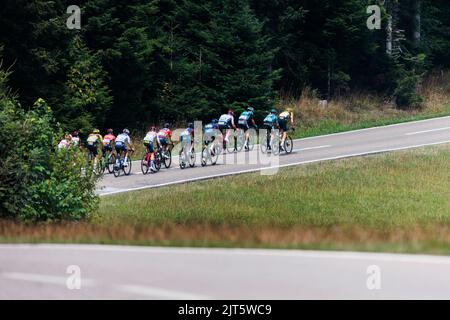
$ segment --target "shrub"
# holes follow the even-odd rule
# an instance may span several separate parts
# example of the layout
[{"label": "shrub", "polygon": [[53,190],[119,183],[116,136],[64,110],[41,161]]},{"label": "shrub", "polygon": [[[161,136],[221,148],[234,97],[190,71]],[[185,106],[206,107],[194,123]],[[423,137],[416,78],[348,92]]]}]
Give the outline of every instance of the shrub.
[{"label": "shrub", "polygon": [[417,75],[411,75],[407,76],[399,81],[396,88],[394,92],[395,99],[397,107],[401,109],[417,109],[421,107],[423,102],[423,98],[419,95],[417,89],[419,84],[421,80],[421,77]]},{"label": "shrub", "polygon": [[59,151],[56,147],[58,139],[63,134],[55,122],[51,108],[40,98],[28,112],[18,107],[16,100],[5,92],[6,73],[0,73],[0,209],[0,217],[11,217],[29,221],[79,220],[88,217],[98,203],[95,188],[97,177],[88,170],[83,175],[81,169],[85,162],[85,158],[79,150],[72,149]]}]

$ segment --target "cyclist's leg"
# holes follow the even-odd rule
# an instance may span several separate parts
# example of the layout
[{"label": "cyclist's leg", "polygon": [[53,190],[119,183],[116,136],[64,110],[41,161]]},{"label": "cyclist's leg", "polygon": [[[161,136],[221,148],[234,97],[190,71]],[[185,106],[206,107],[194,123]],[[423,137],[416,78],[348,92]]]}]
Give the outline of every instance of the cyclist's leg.
[{"label": "cyclist's leg", "polygon": [[230,137],[232,134],[232,130],[233,130],[231,126],[228,126],[226,132],[226,136],[225,138],[227,142],[227,144],[229,143],[233,143],[230,141]]},{"label": "cyclist's leg", "polygon": [[245,141],[244,145],[248,148],[249,148],[250,132],[250,129],[254,128],[250,126],[247,126],[245,133]]},{"label": "cyclist's leg", "polygon": [[280,128],[280,132],[282,132],[281,146],[282,145],[284,145],[284,143],[287,137],[287,133],[288,129],[287,124],[287,120],[284,119],[279,122]]},{"label": "cyclist's leg", "polygon": [[270,145],[271,139],[272,127],[268,125],[266,127],[266,140],[265,142],[268,150],[269,149],[270,151]]},{"label": "cyclist's leg", "polygon": [[120,166],[122,159],[123,153],[124,149],[123,151],[123,146],[119,146],[121,147],[116,147],[117,158],[116,159],[116,166]]},{"label": "cyclist's leg", "polygon": [[94,146],[96,147],[92,149],[93,151],[92,150],[93,154],[93,157],[94,167],[96,167],[98,162],[98,157],[99,153],[98,150],[98,146]]},{"label": "cyclist's leg", "polygon": [[153,161],[154,161],[155,157],[155,148],[153,143],[150,143],[149,146],[148,151],[150,154],[150,160]]},{"label": "cyclist's leg", "polygon": [[127,166],[128,165],[127,160],[128,162],[129,151],[127,147],[126,146],[124,151],[125,153],[124,162],[124,166]]},{"label": "cyclist's leg", "polygon": [[249,132],[250,126],[248,125],[247,124],[244,130],[245,136],[245,138],[244,145],[248,146],[249,134],[251,133]]},{"label": "cyclist's leg", "polygon": [[155,147],[153,143],[150,143],[149,146],[149,150],[148,150],[150,154],[150,169],[154,172],[156,171],[155,164]]}]

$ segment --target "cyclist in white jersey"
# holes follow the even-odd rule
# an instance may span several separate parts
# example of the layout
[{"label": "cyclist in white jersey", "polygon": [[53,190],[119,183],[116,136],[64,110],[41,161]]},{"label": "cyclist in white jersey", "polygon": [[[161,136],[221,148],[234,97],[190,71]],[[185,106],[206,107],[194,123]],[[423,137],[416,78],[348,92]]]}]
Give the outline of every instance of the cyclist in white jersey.
[{"label": "cyclist in white jersey", "polygon": [[231,133],[231,129],[237,130],[237,128],[234,121],[234,111],[230,108],[227,114],[223,114],[219,119],[219,128],[223,133],[224,129],[226,131],[225,138],[226,143],[229,143],[229,137]]},{"label": "cyclist in white jersey", "polygon": [[[124,160],[125,165],[127,164],[128,150],[127,145],[131,151],[134,151],[132,143],[130,136],[129,137],[130,132],[128,129],[124,129],[122,134],[120,134],[116,137],[116,141],[115,146],[118,157],[119,158],[119,155],[123,152],[125,152],[125,162]],[[119,159],[116,160],[118,161]]]}]

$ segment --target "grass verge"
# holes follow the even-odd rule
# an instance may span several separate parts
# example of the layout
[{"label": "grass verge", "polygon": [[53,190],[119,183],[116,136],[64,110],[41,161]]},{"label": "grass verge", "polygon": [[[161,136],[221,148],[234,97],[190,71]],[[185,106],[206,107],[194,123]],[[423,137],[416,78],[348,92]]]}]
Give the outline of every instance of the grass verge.
[{"label": "grass verge", "polygon": [[284,169],[274,176],[262,176],[256,173],[124,194],[102,198],[99,212],[88,222],[79,223],[28,225],[7,221],[0,221],[0,242],[60,242],[179,246],[291,248],[434,253],[450,254],[450,146],[439,146],[387,154],[340,160]]},{"label": "grass verge", "polygon": [[300,99],[292,99],[288,97],[282,97],[279,109],[292,108],[296,116],[297,128],[296,132],[292,134],[294,138],[300,138],[360,129],[364,128],[425,119],[450,115],[450,72],[442,72],[429,75],[423,82],[420,89],[420,94],[423,99],[422,109],[401,110],[396,108],[391,98],[365,92],[353,92],[330,101],[325,105],[317,98],[316,93],[308,89],[304,90]]}]

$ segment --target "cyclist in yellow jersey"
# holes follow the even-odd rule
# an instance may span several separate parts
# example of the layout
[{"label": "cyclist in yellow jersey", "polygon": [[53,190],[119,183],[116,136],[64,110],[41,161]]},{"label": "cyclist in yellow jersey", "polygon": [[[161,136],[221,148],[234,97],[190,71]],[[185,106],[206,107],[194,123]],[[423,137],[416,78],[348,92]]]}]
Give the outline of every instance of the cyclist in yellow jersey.
[{"label": "cyclist in yellow jersey", "polygon": [[289,129],[289,125],[294,126],[294,116],[293,109],[288,107],[285,111],[279,114],[278,121],[279,127],[282,132],[282,136],[281,145],[283,146],[285,141],[287,137],[287,133]]},{"label": "cyclist in yellow jersey", "polygon": [[87,139],[87,149],[93,154],[94,158],[94,166],[95,166],[97,162],[98,152],[99,145],[103,145],[103,139],[98,129],[94,129]]}]

